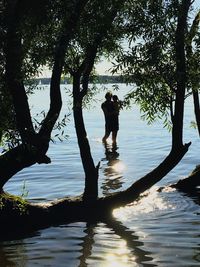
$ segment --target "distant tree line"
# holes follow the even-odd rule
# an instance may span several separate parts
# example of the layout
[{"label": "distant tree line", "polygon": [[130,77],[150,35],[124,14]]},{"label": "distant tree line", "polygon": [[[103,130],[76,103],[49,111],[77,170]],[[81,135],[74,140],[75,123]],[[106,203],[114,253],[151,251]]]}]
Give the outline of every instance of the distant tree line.
[{"label": "distant tree line", "polygon": [[97,75],[99,76],[94,76],[93,78],[93,82],[96,83],[123,83],[124,81],[124,77],[120,75],[115,75],[111,76],[105,75]]},{"label": "distant tree line", "polygon": [[[103,84],[110,83],[123,83],[124,81],[124,77],[120,75],[116,75],[112,76],[108,75],[96,75],[90,78],[90,82],[95,83]],[[37,84],[47,85],[50,84],[51,80],[50,76],[49,78],[37,78],[33,81]],[[61,80],[60,84],[70,84],[72,83],[72,79],[67,77],[62,79]]]}]

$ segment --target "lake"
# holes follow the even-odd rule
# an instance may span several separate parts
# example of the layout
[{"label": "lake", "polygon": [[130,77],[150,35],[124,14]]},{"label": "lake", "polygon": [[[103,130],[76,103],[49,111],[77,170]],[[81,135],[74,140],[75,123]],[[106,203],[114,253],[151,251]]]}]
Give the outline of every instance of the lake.
[{"label": "lake", "polygon": [[[170,189],[169,185],[188,175],[200,162],[199,158],[200,144],[198,133],[189,124],[194,119],[192,102],[189,98],[186,103],[185,116],[184,143],[192,141],[189,151],[178,165],[161,181],[147,192],[143,198],[125,207],[113,211],[116,221],[112,224],[106,224],[101,222],[89,225],[83,222],[59,225],[38,231],[22,239],[0,242],[0,267],[7,267],[13,266],[25,267],[39,266],[66,267],[107,267],[152,266],[167,267],[172,266],[177,267],[186,266],[184,267],[200,266],[200,207],[195,199],[175,190]],[[99,195],[106,195],[126,188],[158,165],[170,151],[171,135],[163,126],[161,121],[149,126],[143,121],[138,107],[134,106],[129,110],[122,110],[120,114],[120,127],[117,144],[118,148],[116,153],[108,153],[101,141],[104,131],[104,117],[100,106],[104,98],[105,92],[97,94],[89,110],[84,110],[84,117],[93,156],[96,165],[100,160]],[[52,160],[51,165],[35,165],[22,171],[16,175],[7,183],[5,190],[11,193],[19,195],[28,192],[27,199],[37,202],[50,200],[66,196],[75,196],[81,194],[84,189],[84,175],[79,154],[74,126],[71,116],[64,130],[68,137],[62,142],[55,140],[50,146],[48,153]],[[45,86],[34,95],[31,95],[29,100],[33,115],[44,110],[48,111],[49,99],[49,87]],[[69,98],[66,93],[66,88],[70,90],[70,85],[62,86],[63,102],[63,108],[61,114],[61,118],[70,112]],[[119,98],[123,99],[123,95],[130,90],[130,86],[120,84]],[[165,186],[165,190],[161,192],[156,191],[161,186]],[[108,89],[112,90],[112,85],[107,85]],[[39,114],[38,119],[43,115]]]}]

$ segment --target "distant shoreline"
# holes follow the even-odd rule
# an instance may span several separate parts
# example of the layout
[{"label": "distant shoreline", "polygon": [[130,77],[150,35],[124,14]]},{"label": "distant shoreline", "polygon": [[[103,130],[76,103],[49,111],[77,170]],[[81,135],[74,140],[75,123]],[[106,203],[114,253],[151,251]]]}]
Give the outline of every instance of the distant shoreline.
[{"label": "distant shoreline", "polygon": [[[92,83],[102,84],[115,83],[124,83],[124,77],[119,75],[112,76],[106,75],[99,75],[97,76],[93,76],[91,80]],[[37,78],[33,80],[35,81],[34,82],[39,85],[49,85],[51,80],[51,78]],[[62,78],[61,83],[62,84],[72,84],[72,80],[69,78]]]}]

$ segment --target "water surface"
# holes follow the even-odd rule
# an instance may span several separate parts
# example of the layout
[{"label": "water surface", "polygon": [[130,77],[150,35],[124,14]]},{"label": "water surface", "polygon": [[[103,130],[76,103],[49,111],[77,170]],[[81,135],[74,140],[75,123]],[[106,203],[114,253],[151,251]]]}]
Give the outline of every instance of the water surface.
[{"label": "water surface", "polygon": [[[179,165],[168,175],[141,198],[137,203],[133,203],[123,208],[114,211],[116,221],[107,223],[101,222],[89,225],[83,222],[57,226],[38,231],[31,236],[18,240],[0,242],[0,266],[5,267],[12,266],[29,267],[36,266],[77,267],[94,266],[99,267],[160,266],[167,267],[172,266],[177,267],[200,266],[200,216],[200,207],[195,200],[175,190],[171,190],[167,186],[188,175],[199,162],[200,141],[197,132],[190,127],[190,122],[193,118],[193,109],[190,99],[186,104],[184,142],[193,141],[189,151]],[[84,116],[92,153],[96,164],[100,161],[100,168],[99,189],[100,195],[106,195],[124,189],[158,165],[165,157],[169,153],[171,141],[170,133],[158,122],[150,126],[141,120],[139,109],[135,106],[130,110],[122,110],[120,116],[120,130],[118,136],[118,149],[113,151],[111,145],[105,148],[101,141],[104,131],[104,118],[100,106],[103,100],[104,92],[96,96],[97,101],[92,105],[96,108],[84,111]],[[62,142],[56,141],[50,145],[48,154],[52,160],[52,165],[35,165],[22,171],[13,177],[6,186],[7,191],[19,195],[23,193],[23,185],[28,193],[28,198],[32,201],[50,200],[64,196],[73,196],[81,194],[84,188],[84,176],[79,154],[72,117],[65,128],[68,138]],[[48,86],[30,97],[29,101],[32,109],[33,114],[40,113],[43,109],[47,111],[49,103],[48,94]],[[68,100],[64,88],[62,88],[64,100],[62,114],[66,114],[70,112]],[[120,98],[131,88],[121,84]],[[157,187],[166,186],[163,192],[157,192]]]}]

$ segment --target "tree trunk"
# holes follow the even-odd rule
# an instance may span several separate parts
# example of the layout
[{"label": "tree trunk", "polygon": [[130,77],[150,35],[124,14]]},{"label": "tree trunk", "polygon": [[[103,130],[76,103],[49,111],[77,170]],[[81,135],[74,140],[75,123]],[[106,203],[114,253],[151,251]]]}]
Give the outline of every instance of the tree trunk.
[{"label": "tree trunk", "polygon": [[84,196],[84,200],[88,201],[92,201],[96,199],[98,195],[98,167],[95,167],[95,165],[92,157],[85,127],[84,122],[82,111],[82,97],[80,93],[80,79],[79,75],[74,75],[73,84],[73,111],[75,126],[80,153],[83,166],[85,174],[85,183]]},{"label": "tree trunk", "polygon": [[81,13],[89,0],[80,1],[80,0],[75,3],[74,10],[70,10],[70,16],[66,16],[67,18],[61,30],[61,34],[59,37],[59,41],[55,51],[54,64],[52,74],[50,89],[50,108],[48,113],[42,124],[42,126],[39,132],[40,135],[46,137],[50,140],[50,136],[56,121],[59,115],[62,106],[62,102],[60,88],[60,83],[62,71],[65,59],[65,54],[69,43],[74,34],[74,30],[77,25]]},{"label": "tree trunk", "polygon": [[[198,33],[199,24],[200,20],[200,11],[198,11],[198,12],[195,17],[195,18],[192,23],[192,25],[188,34],[187,41],[186,51],[187,53],[187,59],[189,63],[192,61],[193,54],[192,43],[192,42],[194,38]],[[200,134],[200,108],[199,99],[199,95],[198,88],[199,90],[199,85],[198,81],[195,80],[197,79],[191,79],[192,87],[193,101],[194,105],[194,109],[195,117],[197,125],[199,136]],[[188,70],[189,75],[190,75],[190,71]],[[192,71],[193,73],[193,68]],[[190,66],[189,67],[190,69]]]},{"label": "tree trunk", "polygon": [[[96,37],[91,44],[88,44],[85,57],[82,63],[78,68],[76,72],[72,71],[73,79],[73,110],[75,125],[76,132],[80,151],[81,158],[85,174],[85,187],[83,196],[85,201],[94,201],[98,196],[98,170],[99,166],[95,167],[91,153],[83,118],[82,109],[82,103],[83,97],[87,94],[88,90],[89,77],[94,65],[95,60],[98,50],[101,46],[102,41],[107,35],[109,29],[117,13],[118,9],[124,2],[114,1],[112,8],[108,9],[107,17],[102,24]],[[80,90],[80,85],[82,82],[82,87]]]},{"label": "tree trunk", "polygon": [[15,111],[17,128],[21,136],[22,142],[26,143],[30,142],[30,134],[31,136],[35,133],[33,126],[29,107],[24,85],[23,86],[22,64],[23,66],[22,45],[21,34],[19,30],[20,19],[19,15],[19,5],[18,1],[8,1],[7,6],[6,20],[7,26],[6,44],[5,51],[6,58],[5,75],[6,79],[7,87],[11,94]]},{"label": "tree trunk", "polygon": [[183,123],[184,107],[184,103],[186,84],[186,69],[185,46],[185,34],[187,27],[187,20],[188,12],[191,2],[190,0],[183,0],[179,6],[177,27],[175,36],[176,44],[175,50],[176,54],[176,74],[177,84],[175,104],[175,110],[173,119],[172,140],[172,149],[177,150],[175,149],[180,149],[183,145],[182,139],[183,135]]},{"label": "tree trunk", "polygon": [[199,99],[199,95],[198,90],[193,89],[193,96],[194,110],[196,121],[199,135],[200,137],[200,108]]}]

